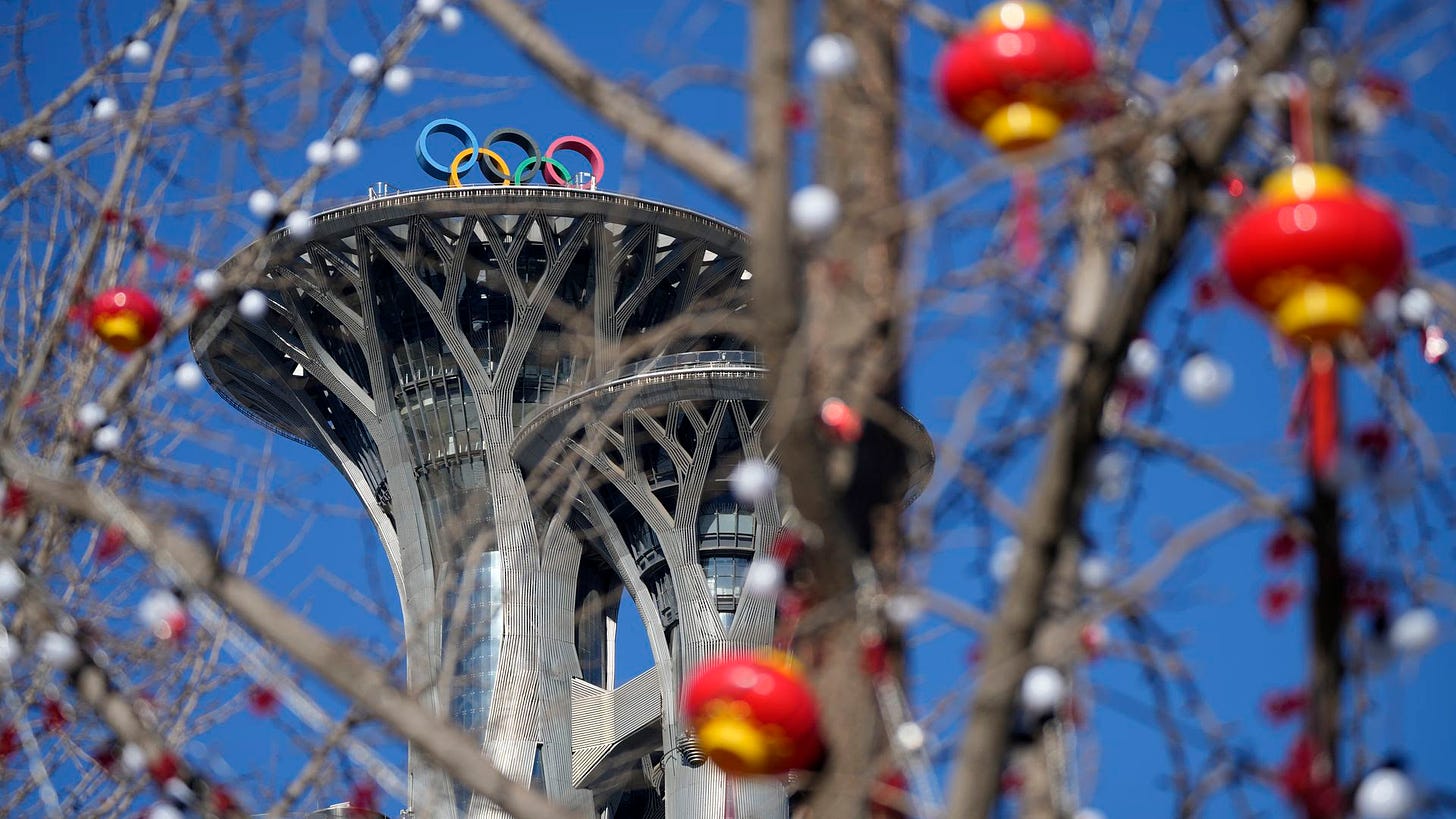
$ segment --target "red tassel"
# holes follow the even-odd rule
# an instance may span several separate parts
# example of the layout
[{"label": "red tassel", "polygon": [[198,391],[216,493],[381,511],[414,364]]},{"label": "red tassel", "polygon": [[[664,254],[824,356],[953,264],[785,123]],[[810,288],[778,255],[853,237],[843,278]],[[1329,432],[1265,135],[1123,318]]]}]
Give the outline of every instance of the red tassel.
[{"label": "red tassel", "polygon": [[1334,354],[1327,345],[1317,345],[1310,351],[1307,399],[1310,468],[1316,476],[1322,479],[1327,478],[1333,473],[1338,453],[1338,372]]},{"label": "red tassel", "polygon": [[1032,268],[1040,262],[1042,253],[1038,221],[1038,196],[1036,175],[1028,170],[1017,170],[1013,176],[1013,193],[1014,223],[1013,248],[1016,261],[1022,268]]}]

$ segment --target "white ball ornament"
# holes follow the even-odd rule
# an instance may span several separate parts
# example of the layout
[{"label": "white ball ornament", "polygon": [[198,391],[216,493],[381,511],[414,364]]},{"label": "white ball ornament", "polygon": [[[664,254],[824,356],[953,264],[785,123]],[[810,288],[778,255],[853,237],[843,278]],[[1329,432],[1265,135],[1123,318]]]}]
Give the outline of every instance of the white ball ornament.
[{"label": "white ball ornament", "polygon": [[130,41],[124,48],[124,58],[133,65],[140,66],[150,61],[153,55],[151,44],[145,40],[138,39]]},{"label": "white ball ornament", "polygon": [[417,12],[426,17],[433,18],[441,13],[445,5],[444,0],[416,0],[415,8]]},{"label": "white ball ornament", "polygon": [[775,467],[764,461],[756,459],[748,459],[739,463],[732,471],[729,477],[730,487],[734,497],[741,503],[756,506],[773,499],[778,480],[778,473]]},{"label": "white ball ornament", "polygon": [[183,806],[189,806],[195,801],[196,795],[184,781],[176,777],[171,777],[162,788],[175,804]]},{"label": "white ball ornament", "polygon": [[991,558],[989,567],[993,578],[999,584],[1004,584],[1009,580],[1014,572],[1018,562],[1021,549],[1021,542],[1014,535],[1000,539],[996,545]]},{"label": "white ball ornament", "polygon": [[1215,64],[1213,71],[1213,78],[1216,84],[1222,86],[1232,83],[1237,77],[1240,70],[1238,62],[1231,57],[1224,57]]},{"label": "white ball ornament", "polygon": [[1102,557],[1094,555],[1083,559],[1079,565],[1078,572],[1080,581],[1084,588],[1091,590],[1100,590],[1105,588],[1109,585],[1112,575],[1112,568],[1108,560]]},{"label": "white ball ornament", "polygon": [[192,280],[193,287],[202,295],[210,299],[216,297],[221,291],[223,283],[221,274],[216,269],[206,269],[196,273]]},{"label": "white ball ornament", "polygon": [[285,225],[292,237],[299,240],[308,240],[314,233],[314,221],[312,216],[308,211],[299,209],[289,213],[285,221]]},{"label": "white ball ornament", "polygon": [[1171,188],[1176,181],[1176,174],[1171,164],[1161,160],[1157,160],[1150,163],[1147,168],[1147,175],[1149,186],[1156,191],[1164,191]]},{"label": "white ball ornament", "polygon": [[341,167],[349,167],[358,161],[362,152],[361,146],[356,139],[346,137],[335,141],[332,147],[332,160]]},{"label": "white ball ornament", "polygon": [[761,558],[752,562],[745,573],[743,588],[744,594],[756,597],[776,597],[782,589],[784,584],[784,572],[783,567],[777,560]]},{"label": "white ball ornament", "polygon": [[441,30],[448,34],[453,34],[459,30],[463,23],[463,14],[459,9],[453,6],[447,6],[441,10],[438,21]]},{"label": "white ball ornament", "polygon": [[1427,608],[1415,608],[1402,613],[1391,625],[1389,633],[1390,644],[1396,651],[1408,656],[1418,655],[1427,651],[1436,643],[1439,635],[1439,624],[1433,611]]},{"label": "white ball ornament", "polygon": [[145,627],[160,639],[167,640],[179,636],[185,626],[186,612],[181,600],[171,591],[158,589],[148,593],[139,604],[138,619]]},{"label": "white ball ornament", "polygon": [[1022,681],[1020,692],[1022,706],[1028,713],[1039,716],[1053,713],[1064,701],[1067,693],[1065,680],[1059,671],[1049,666],[1036,666],[1029,670]]},{"label": "white ball ornament", "polygon": [[1145,338],[1136,338],[1129,345],[1124,365],[1125,372],[1132,378],[1145,382],[1154,378],[1160,369],[1162,364],[1161,352],[1153,342]]},{"label": "white ball ornament", "polygon": [[325,165],[331,160],[333,151],[331,143],[325,140],[312,140],[305,149],[305,157],[308,163],[315,166]]},{"label": "white ball ornament", "polygon": [[386,88],[396,94],[403,94],[409,91],[413,82],[413,71],[406,66],[396,65],[391,67],[385,72],[383,81]]},{"label": "white ball ornament", "polygon": [[27,145],[26,152],[28,157],[34,162],[41,164],[49,163],[54,157],[54,149],[48,138],[43,137],[31,140]]},{"label": "white ball ornament", "polygon": [[1374,770],[1362,780],[1355,793],[1355,812],[1362,819],[1405,819],[1415,811],[1417,800],[1414,786],[1409,777],[1399,770],[1387,767]]},{"label": "white ball ornament", "polygon": [[920,597],[912,594],[897,594],[892,596],[885,602],[884,611],[886,619],[901,629],[905,629],[911,626],[923,616],[925,611],[925,603]]},{"label": "white ball ornament", "polygon": [[37,647],[38,658],[45,664],[59,671],[69,671],[78,666],[81,660],[80,650],[76,642],[71,636],[53,631],[48,631],[41,635]]},{"label": "white ball ornament", "polygon": [[268,299],[260,290],[252,289],[245,292],[239,300],[239,313],[246,319],[252,321],[258,321],[264,318],[268,311]]},{"label": "white ball ornament", "polygon": [[159,803],[151,808],[146,815],[146,819],[185,819],[184,814],[176,807],[169,803]]},{"label": "white ball ornament", "polygon": [[25,578],[24,574],[14,562],[9,560],[2,560],[0,564],[0,603],[8,603],[17,598],[24,587]]},{"label": "white ball ornament", "polygon": [[119,112],[120,108],[119,102],[114,97],[106,96],[98,99],[92,107],[91,112],[92,116],[97,122],[106,123],[115,119]]},{"label": "white ball ornament", "polygon": [[139,746],[128,742],[122,749],[120,756],[120,760],[124,769],[133,774],[139,774],[146,770],[148,765],[145,751]]},{"label": "white ball ornament", "polygon": [[925,745],[926,737],[924,729],[916,722],[910,721],[898,725],[893,733],[897,745],[903,750],[909,752],[915,752],[919,750]]},{"label": "white ball ornament", "polygon": [[200,387],[204,379],[204,375],[201,369],[195,362],[184,362],[178,366],[174,372],[174,380],[178,388],[190,392]]},{"label": "white ball ornament", "polygon": [[122,441],[122,430],[114,424],[107,424],[95,430],[91,442],[92,448],[98,452],[107,453],[115,451],[120,445]]},{"label": "white ball ornament", "polygon": [[360,80],[372,80],[377,76],[380,68],[380,61],[375,55],[368,53],[359,53],[352,56],[348,63],[348,70],[351,76]]},{"label": "white ball ornament", "polygon": [[1184,365],[1180,374],[1180,386],[1187,397],[1196,404],[1211,405],[1223,399],[1232,390],[1233,380],[1232,369],[1225,363],[1208,353],[1199,353],[1190,357]]},{"label": "white ball ornament", "polygon": [[852,41],[846,35],[838,33],[831,33],[818,35],[810,43],[806,52],[806,63],[811,73],[819,79],[835,79],[843,77],[853,71],[857,64],[857,53]]},{"label": "white ball ornament", "polygon": [[1435,309],[1435,303],[1429,292],[1421,288],[1411,288],[1400,297],[1398,308],[1401,319],[1409,325],[1421,327],[1429,325],[1434,317]]},{"label": "white ball ornament", "polygon": [[1120,498],[1126,493],[1131,471],[1131,465],[1127,456],[1119,452],[1111,451],[1102,454],[1094,464],[1094,481],[1099,497],[1105,501],[1114,501]]},{"label": "white ball ornament", "polygon": [[791,224],[800,232],[812,237],[819,237],[831,232],[840,219],[840,202],[836,193],[827,186],[815,184],[803,187],[792,195],[789,206]]},{"label": "white ball ornament", "polygon": [[266,219],[275,215],[278,205],[276,196],[271,192],[265,189],[257,189],[251,193],[248,199],[248,209],[255,218]]},{"label": "white ball ornament", "polygon": [[79,407],[77,413],[77,422],[85,429],[89,430],[94,429],[104,424],[108,416],[107,411],[97,402],[88,402]]}]

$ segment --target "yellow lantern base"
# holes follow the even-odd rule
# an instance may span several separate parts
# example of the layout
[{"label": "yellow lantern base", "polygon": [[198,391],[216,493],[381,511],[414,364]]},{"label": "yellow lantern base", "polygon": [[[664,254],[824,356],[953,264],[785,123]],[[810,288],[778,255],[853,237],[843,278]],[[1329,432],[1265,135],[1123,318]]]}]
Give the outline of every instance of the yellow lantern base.
[{"label": "yellow lantern base", "polygon": [[98,319],[93,322],[93,330],[107,345],[115,349],[126,352],[134,351],[143,345],[141,322],[134,316],[129,313],[124,313]]},{"label": "yellow lantern base", "polygon": [[1002,107],[990,116],[981,127],[983,137],[999,151],[1010,152],[1036,147],[1054,139],[1062,128],[1062,118],[1051,109],[1031,103],[1019,102]]},{"label": "yellow lantern base", "polygon": [[745,720],[724,715],[712,718],[703,723],[696,732],[699,745],[703,751],[716,765],[727,773],[737,775],[752,775],[762,773],[768,764],[772,750],[768,737],[759,729]]},{"label": "yellow lantern base", "polygon": [[1271,319],[1276,329],[1292,340],[1303,343],[1333,342],[1346,333],[1356,331],[1362,326],[1365,306],[1363,301],[1354,290],[1340,285],[1318,282],[1310,282],[1297,289],[1282,301],[1272,313]]}]

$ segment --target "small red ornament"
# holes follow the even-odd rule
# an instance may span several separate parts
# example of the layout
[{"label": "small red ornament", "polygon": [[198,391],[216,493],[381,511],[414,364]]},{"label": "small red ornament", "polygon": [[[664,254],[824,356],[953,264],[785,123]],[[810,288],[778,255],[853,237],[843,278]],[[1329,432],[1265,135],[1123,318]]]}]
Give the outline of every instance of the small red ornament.
[{"label": "small red ornament", "polygon": [[1266,586],[1260,596],[1259,604],[1261,612],[1265,618],[1273,622],[1278,622],[1286,616],[1300,597],[1300,586],[1294,581],[1288,580]]},{"label": "small red ornament", "polygon": [[98,538],[96,553],[97,559],[103,562],[108,562],[119,556],[127,541],[126,534],[118,527],[108,527],[101,532]]},{"label": "small red ornament", "polygon": [[831,397],[822,402],[820,415],[821,421],[834,439],[841,443],[853,443],[859,440],[863,432],[863,423],[858,413],[841,399]]},{"label": "small red ornament", "polygon": [[277,713],[280,700],[277,693],[270,687],[256,683],[248,689],[247,694],[248,707],[251,712],[260,716],[271,716]]},{"label": "small red ornament", "polygon": [[1407,107],[1409,100],[1408,90],[1405,83],[1399,79],[1391,76],[1372,71],[1364,74],[1360,79],[1360,85],[1372,102],[1386,109],[1401,109]]},{"label": "small red ornament", "polygon": [[1298,539],[1287,530],[1278,532],[1266,542],[1264,550],[1265,560],[1270,566],[1283,567],[1290,565],[1298,555],[1301,545]]},{"label": "small red ornament", "polygon": [[350,807],[354,809],[352,812],[362,816],[367,812],[376,810],[378,801],[378,788],[373,782],[365,780],[354,784],[350,791],[348,801]]},{"label": "small red ornament", "polygon": [[999,781],[999,787],[1002,794],[1016,794],[1021,791],[1025,783],[1024,777],[1018,770],[1012,769],[1008,769],[1003,771]]},{"label": "small red ornament", "polygon": [[802,98],[795,97],[785,104],[784,111],[784,121],[792,129],[799,130],[809,125],[811,118],[809,108]]},{"label": "small red ornament", "polygon": [[0,501],[0,516],[9,517],[22,513],[27,507],[29,500],[28,492],[20,485],[12,481],[6,484],[3,497]]},{"label": "small red ornament", "polygon": [[177,758],[169,752],[163,752],[148,764],[148,773],[156,785],[163,785],[170,780],[177,777],[180,767]]},{"label": "small red ornament", "polygon": [[1099,621],[1085,624],[1079,632],[1079,642],[1084,652],[1089,660],[1094,660],[1100,657],[1106,648],[1109,641],[1109,633],[1106,625]]},{"label": "small red ornament", "polygon": [[704,753],[727,774],[735,776],[776,775],[813,765],[823,753],[818,728],[817,702],[795,659],[783,652],[767,651],[756,654],[734,653],[707,660],[694,670],[684,685],[682,707]]},{"label": "small red ornament", "polygon": [[1287,691],[1275,691],[1267,693],[1261,700],[1261,710],[1266,719],[1272,723],[1277,724],[1285,722],[1302,712],[1306,706],[1308,701],[1307,693],[1301,688]]},{"label": "small red ornament", "polygon": [[110,772],[119,760],[120,751],[117,742],[113,741],[100,746],[89,754],[99,767],[106,771]]},{"label": "small red ornament", "polygon": [[7,724],[0,731],[0,761],[3,761],[20,749],[21,745],[18,731],[15,726],[11,724]]},{"label": "small red ornament", "polygon": [[1300,735],[1295,741],[1278,773],[1278,782],[1287,800],[1303,810],[1306,819],[1335,819],[1344,815],[1343,798],[1330,761],[1320,759],[1312,741],[1306,735]]},{"label": "small red ornament", "polygon": [[91,301],[86,320],[94,333],[106,344],[119,352],[130,353],[144,346],[154,338],[160,329],[163,321],[163,315],[152,300],[142,291],[128,287],[118,287],[103,292]]},{"label": "small red ornament", "polygon": [[1196,308],[1207,309],[1217,305],[1221,298],[1223,290],[1220,281],[1209,274],[1196,279],[1193,285],[1193,303]]},{"label": "small red ornament", "polygon": [[238,810],[239,806],[229,791],[220,786],[212,786],[209,795],[209,800],[213,812],[222,815],[228,814]]},{"label": "small red ornament", "polygon": [[907,778],[902,771],[894,770],[879,776],[871,790],[869,819],[908,819],[908,815],[899,809],[899,805],[906,804],[909,800],[909,786]]},{"label": "small red ornament", "polygon": [[1097,54],[1091,39],[1079,29],[1057,19],[1047,6],[1033,2],[1006,2],[990,5],[979,15],[976,25],[947,45],[936,68],[936,85],[941,99],[950,114],[976,130],[997,150],[1011,152],[1036,147],[1055,138],[1065,122],[1080,115],[1079,96],[1097,72]]},{"label": "small red ornament", "polygon": [[797,531],[790,529],[784,529],[776,535],[771,546],[771,556],[787,569],[790,569],[796,565],[806,544],[804,539]]},{"label": "small red ornament", "polygon": [[69,724],[69,718],[62,703],[57,699],[48,696],[41,702],[42,720],[42,727],[48,732],[57,732]]},{"label": "small red ornament", "polygon": [[1365,457],[1370,466],[1377,468],[1383,465],[1388,456],[1393,444],[1393,437],[1390,428],[1382,422],[1371,422],[1361,426],[1354,432],[1354,442],[1356,450]]},{"label": "small red ornament", "polygon": [[1377,615],[1387,613],[1389,609],[1390,586],[1385,580],[1372,577],[1359,564],[1351,564],[1345,570],[1345,607],[1352,612],[1364,611]]},{"label": "small red ornament", "polygon": [[885,675],[888,665],[888,648],[881,634],[870,632],[861,636],[861,667],[867,676],[873,679],[879,679]]}]

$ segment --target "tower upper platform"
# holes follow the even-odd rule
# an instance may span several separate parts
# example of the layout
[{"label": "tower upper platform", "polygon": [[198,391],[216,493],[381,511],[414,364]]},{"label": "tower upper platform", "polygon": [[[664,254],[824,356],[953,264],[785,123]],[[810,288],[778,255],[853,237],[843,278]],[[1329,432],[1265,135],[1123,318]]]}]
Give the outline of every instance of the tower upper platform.
[{"label": "tower upper platform", "polygon": [[[479,443],[468,431],[480,421],[466,397],[487,391],[505,396],[512,428],[565,391],[573,392],[637,361],[691,351],[743,350],[746,345],[729,330],[746,300],[746,237],[733,227],[689,210],[618,194],[544,186],[446,187],[382,197],[320,213],[306,241],[279,230],[244,249],[221,268],[225,275],[251,281],[270,298],[264,319],[247,321],[228,305],[215,306],[193,326],[193,349],[210,382],[228,400],[265,426],[335,456],[342,453],[370,478],[375,498],[388,507],[387,486],[376,443],[362,426],[385,415],[447,405],[405,424],[411,458],[417,470],[466,455]],[[692,306],[692,326],[672,326]]]}]

